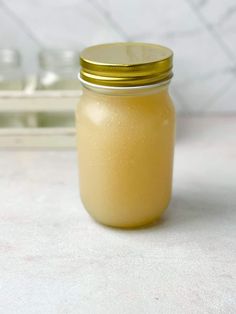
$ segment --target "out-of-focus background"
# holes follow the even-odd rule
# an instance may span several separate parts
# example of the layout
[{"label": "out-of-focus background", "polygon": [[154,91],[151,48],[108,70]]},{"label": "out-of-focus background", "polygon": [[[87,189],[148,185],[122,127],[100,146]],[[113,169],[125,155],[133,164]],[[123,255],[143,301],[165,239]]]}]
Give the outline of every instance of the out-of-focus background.
[{"label": "out-of-focus background", "polygon": [[71,48],[80,50],[86,46],[100,43],[118,41],[139,41],[159,43],[167,46],[173,49],[175,54],[175,75],[172,86],[172,94],[178,111],[187,112],[230,112],[236,110],[235,102],[236,94],[236,0],[145,0],[16,0],[0,0],[0,48],[10,47],[18,49],[22,55],[24,71],[29,74],[37,71],[37,53],[44,48]]}]

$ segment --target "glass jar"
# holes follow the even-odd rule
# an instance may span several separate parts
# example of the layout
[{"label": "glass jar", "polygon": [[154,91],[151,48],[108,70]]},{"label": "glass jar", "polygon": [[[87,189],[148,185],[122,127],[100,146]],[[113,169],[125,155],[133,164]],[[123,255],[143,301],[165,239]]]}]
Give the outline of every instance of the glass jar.
[{"label": "glass jar", "polygon": [[38,89],[45,90],[76,90],[81,88],[80,82],[78,81],[77,77],[79,70],[79,53],[74,50],[52,50],[44,50],[39,53],[39,61],[40,71],[39,76]]},{"label": "glass jar", "polygon": [[[0,49],[0,91],[16,91],[23,90],[24,86],[23,72],[21,66],[21,58],[20,54],[17,50],[11,49]],[[23,113],[17,112],[2,112],[0,115],[0,128],[17,127],[21,127],[25,125],[25,118]]]},{"label": "glass jar", "polygon": [[[81,85],[78,79],[79,65],[79,55],[78,51],[66,49],[67,50],[52,50],[44,50],[39,53],[39,59],[40,71],[38,81],[38,85],[37,89],[42,90],[77,90],[81,89]],[[75,122],[74,121],[74,114],[66,112],[50,112],[46,112],[38,113],[38,122],[39,126],[44,127],[73,127]]]},{"label": "glass jar", "polygon": [[77,109],[77,133],[80,189],[81,199],[86,209],[95,220],[106,225],[125,228],[136,227],[151,223],[159,218],[164,210],[168,205],[171,195],[175,126],[175,114],[173,104],[168,92],[169,81],[172,76],[172,52],[167,48],[157,45],[136,43],[120,43],[95,46],[85,49],[81,55],[81,79],[83,86],[83,94]]},{"label": "glass jar", "polygon": [[0,90],[5,90],[3,91],[12,90],[22,90],[24,85],[22,69],[21,68],[21,58],[19,52],[13,49],[1,49],[0,52]]}]

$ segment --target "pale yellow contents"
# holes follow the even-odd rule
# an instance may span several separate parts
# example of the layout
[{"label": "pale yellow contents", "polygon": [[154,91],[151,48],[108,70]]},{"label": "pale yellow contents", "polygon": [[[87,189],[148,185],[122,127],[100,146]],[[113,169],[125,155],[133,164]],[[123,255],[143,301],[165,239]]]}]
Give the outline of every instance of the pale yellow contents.
[{"label": "pale yellow contents", "polygon": [[166,87],[159,90],[152,91],[145,94],[132,96],[107,95],[95,93],[85,89],[77,111],[77,123],[80,189],[81,197],[85,207],[94,219],[104,224],[119,227],[135,227],[149,223],[159,218],[163,211],[168,205],[171,194],[172,168],[174,137],[174,109]]}]

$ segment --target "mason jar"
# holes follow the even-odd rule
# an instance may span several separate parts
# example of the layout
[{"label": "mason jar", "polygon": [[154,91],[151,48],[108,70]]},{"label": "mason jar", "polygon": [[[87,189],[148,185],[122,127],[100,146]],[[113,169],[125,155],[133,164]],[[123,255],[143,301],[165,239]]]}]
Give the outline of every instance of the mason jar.
[{"label": "mason jar", "polygon": [[[77,90],[81,89],[81,85],[78,79],[79,65],[79,55],[78,51],[69,49],[45,49],[40,52],[38,58],[40,68],[39,72],[37,88],[39,90],[62,90]],[[46,127],[70,126],[74,126],[74,114],[69,112],[50,112],[50,110],[47,112],[43,112],[38,114],[38,120],[39,126]]]},{"label": "mason jar", "polygon": [[22,74],[21,62],[21,58],[20,54],[17,50],[11,49],[0,49],[0,90],[8,91],[9,90],[22,90],[24,86],[23,73]]},{"label": "mason jar", "polygon": [[63,50],[49,49],[45,49],[40,52],[38,58],[40,70],[39,73],[38,85],[38,89],[47,90],[75,90],[79,89],[81,85],[77,78],[78,73],[79,69],[79,55],[78,51],[69,49]]},{"label": "mason jar", "polygon": [[115,43],[93,46],[86,49],[81,53],[81,68],[80,77],[83,87],[83,94],[77,108],[77,137],[80,191],[81,198],[85,208],[94,219],[103,224],[115,227],[128,228],[136,227],[151,223],[160,218],[163,212],[167,207],[171,198],[173,157],[175,133],[175,113],[173,104],[168,91],[170,80],[172,76],[172,50],[159,45],[142,43]]}]

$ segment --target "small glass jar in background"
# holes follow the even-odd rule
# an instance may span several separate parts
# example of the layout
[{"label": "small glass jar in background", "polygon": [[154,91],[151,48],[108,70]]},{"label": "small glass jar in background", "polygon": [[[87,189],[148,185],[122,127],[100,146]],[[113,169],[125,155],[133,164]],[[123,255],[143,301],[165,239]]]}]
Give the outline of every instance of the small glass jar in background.
[{"label": "small glass jar in background", "polygon": [[[39,90],[77,90],[81,89],[81,85],[78,79],[79,65],[79,51],[67,49],[63,50],[49,49],[40,52],[38,58],[39,68],[40,66],[37,88]],[[44,113],[43,112],[38,114],[38,122],[39,126],[44,127],[74,126],[75,120],[73,113],[60,112]]]},{"label": "small glass jar in background", "polygon": [[[0,49],[0,91],[16,91],[23,90],[24,86],[24,78],[22,69],[21,64],[21,55],[17,50],[13,49]],[[0,127],[20,127],[24,126],[24,117],[22,113],[10,113],[6,112],[0,114]]]},{"label": "small glass jar in background", "polygon": [[22,90],[24,86],[23,73],[22,74],[21,62],[21,58],[20,54],[17,50],[11,49],[0,49],[0,90],[8,91],[9,90]]},{"label": "small glass jar in background", "polygon": [[81,86],[79,81],[77,77],[79,70],[79,55],[78,51],[72,50],[44,50],[39,53],[38,58],[40,69],[38,85],[38,89],[45,90],[78,90]]}]

